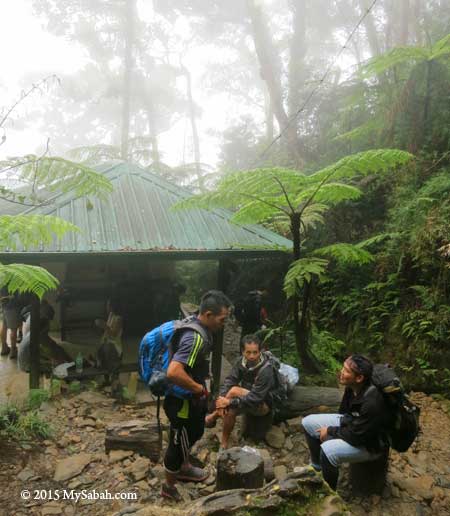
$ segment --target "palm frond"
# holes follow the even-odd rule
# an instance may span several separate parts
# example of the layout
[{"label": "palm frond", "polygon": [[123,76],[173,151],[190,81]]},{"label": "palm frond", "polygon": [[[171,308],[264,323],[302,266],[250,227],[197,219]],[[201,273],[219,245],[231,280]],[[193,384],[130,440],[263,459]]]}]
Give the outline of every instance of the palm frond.
[{"label": "palm frond", "polygon": [[19,243],[24,247],[32,247],[51,243],[55,235],[60,238],[66,233],[70,231],[80,231],[77,227],[63,219],[56,217],[44,215],[18,215],[12,216],[3,214],[0,218],[0,249],[7,249],[16,250]]},{"label": "palm frond", "polygon": [[446,36],[437,42],[433,45],[431,54],[430,59],[436,60],[441,58],[450,56],[450,34],[447,34]]},{"label": "palm frond", "polygon": [[359,246],[346,243],[337,243],[315,250],[313,254],[317,256],[324,256],[332,258],[338,263],[342,265],[363,265],[372,262],[374,259],[373,255],[368,251]]},{"label": "palm frond", "polygon": [[284,284],[284,290],[288,299],[296,295],[300,294],[300,292],[305,283],[311,282],[314,278],[321,282],[325,277],[325,271],[328,265],[328,260],[314,257],[307,258],[302,258],[293,262],[290,267],[285,277]]},{"label": "palm frond", "polygon": [[42,267],[22,264],[9,264],[5,265],[0,263],[0,287],[6,287],[10,293],[19,292],[17,293],[31,292],[35,294],[40,298],[49,290],[55,289],[59,283],[57,279]]}]

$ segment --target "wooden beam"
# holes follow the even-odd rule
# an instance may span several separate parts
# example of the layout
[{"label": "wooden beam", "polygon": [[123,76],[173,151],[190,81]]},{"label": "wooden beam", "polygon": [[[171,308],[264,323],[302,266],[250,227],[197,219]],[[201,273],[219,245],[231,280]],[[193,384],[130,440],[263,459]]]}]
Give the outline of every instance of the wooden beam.
[{"label": "wooden beam", "polygon": [[35,389],[39,388],[40,372],[40,319],[40,300],[36,295],[32,295],[31,300],[31,314],[30,337],[30,368],[29,385],[30,389]]},{"label": "wooden beam", "polygon": [[[212,372],[213,378],[212,387],[211,389],[214,396],[219,392],[222,361],[223,345],[223,331],[221,331],[214,336],[214,342],[212,356]],[[219,260],[218,267],[217,285],[219,290],[225,292],[227,287],[226,283],[227,281],[227,260]]]}]

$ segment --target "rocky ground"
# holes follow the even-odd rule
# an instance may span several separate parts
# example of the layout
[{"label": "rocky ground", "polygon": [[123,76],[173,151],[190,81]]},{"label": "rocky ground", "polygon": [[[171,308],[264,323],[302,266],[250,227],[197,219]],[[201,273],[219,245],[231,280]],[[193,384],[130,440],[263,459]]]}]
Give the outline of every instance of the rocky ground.
[{"label": "rocky ground", "polygon": [[[65,395],[43,404],[39,411],[54,427],[54,437],[41,443],[0,443],[0,515],[13,516],[62,514],[66,516],[79,515],[165,514],[185,514],[195,499],[214,492],[215,468],[220,428],[208,430],[193,451],[194,455],[210,468],[211,474],[207,482],[199,485],[187,484],[179,486],[185,503],[179,507],[160,501],[159,492],[164,472],[161,463],[153,464],[147,459],[129,451],[112,451],[109,455],[104,452],[105,427],[111,423],[140,419],[147,421],[156,417],[156,407],[152,405],[120,404],[103,392],[85,391],[76,395]],[[347,503],[349,513],[357,515],[450,515],[450,434],[449,403],[417,393],[412,397],[422,410],[422,434],[411,450],[404,454],[391,453],[388,482],[382,496],[373,496],[365,500],[350,498],[345,471],[338,491]],[[255,446],[266,460],[272,460],[274,475],[280,479],[296,468],[307,464],[308,455],[306,445],[300,429],[301,417],[273,428],[268,436],[266,444]],[[93,497],[107,493],[135,493],[135,500],[100,500]],[[63,491],[84,492],[86,498],[78,501],[63,499]],[[20,498],[23,490],[29,490],[30,499]],[[319,514],[341,514],[334,509]],[[236,439],[235,444],[245,445]]]}]

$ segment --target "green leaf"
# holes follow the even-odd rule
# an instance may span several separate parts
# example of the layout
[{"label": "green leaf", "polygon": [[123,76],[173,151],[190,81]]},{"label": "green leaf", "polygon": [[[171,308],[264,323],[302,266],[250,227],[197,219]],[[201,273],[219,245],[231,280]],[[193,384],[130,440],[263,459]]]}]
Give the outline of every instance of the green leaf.
[{"label": "green leaf", "polygon": [[397,47],[382,55],[375,57],[369,61],[369,63],[362,68],[361,73],[363,77],[378,76],[387,71],[399,65],[408,65],[428,60],[431,54],[429,49],[422,47]]},{"label": "green leaf", "polygon": [[328,265],[328,260],[312,257],[308,258],[302,258],[293,262],[290,267],[285,277],[284,284],[284,290],[288,299],[299,293],[305,283],[309,283],[314,278],[321,282],[325,277],[325,271]]},{"label": "green leaf", "polygon": [[365,176],[377,173],[385,172],[405,165],[414,159],[414,156],[408,152],[396,149],[377,149],[358,153],[344,157],[335,163],[307,177],[310,183],[316,183],[353,178],[359,176]]},{"label": "green leaf", "polygon": [[295,202],[298,205],[312,197],[315,202],[333,205],[346,200],[355,200],[361,197],[362,193],[360,189],[356,187],[342,183],[330,183],[332,182],[321,185],[323,186],[314,185],[305,189],[296,197]]},{"label": "green leaf", "polygon": [[56,217],[44,215],[18,215],[12,216],[3,214],[0,218],[0,249],[5,249],[16,250],[19,243],[25,248],[34,247],[44,244],[50,244],[55,236],[59,238],[70,231],[80,231],[77,227],[63,219]]},{"label": "green leaf", "polygon": [[0,263],[0,287],[6,286],[9,293],[20,292],[18,293],[31,292],[35,294],[40,298],[49,290],[55,289],[59,283],[57,279],[42,267],[22,264],[10,264],[6,265]]},{"label": "green leaf", "polygon": [[363,265],[371,262],[375,259],[372,254],[359,246],[346,243],[338,243],[315,250],[313,254],[319,256],[326,256],[334,259],[338,263],[342,265]]}]

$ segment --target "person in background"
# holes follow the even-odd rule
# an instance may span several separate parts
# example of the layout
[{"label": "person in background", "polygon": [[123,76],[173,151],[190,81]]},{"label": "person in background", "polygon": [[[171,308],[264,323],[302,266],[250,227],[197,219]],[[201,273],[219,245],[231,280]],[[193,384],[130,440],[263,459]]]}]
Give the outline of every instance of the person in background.
[{"label": "person in background", "polygon": [[265,300],[269,292],[264,288],[248,292],[245,297],[236,303],[234,312],[235,316],[242,328],[241,335],[243,336],[256,333],[264,327],[264,324],[267,318],[267,310],[265,306]]},{"label": "person in background", "polygon": [[101,345],[97,352],[97,366],[108,371],[109,373],[114,374],[121,365],[123,353],[123,344],[122,340],[124,323],[123,321],[121,304],[118,298],[112,297],[107,300],[106,306],[107,316],[107,320],[99,319],[95,319],[95,325],[99,328],[103,330],[103,334],[101,338]]},{"label": "person in background", "polygon": [[[10,358],[13,359],[17,358],[17,345],[18,329],[22,326],[22,321],[20,315],[20,305],[18,293],[10,294],[5,286],[1,291],[1,299],[3,315],[1,334],[1,350],[0,354],[4,356],[9,354]],[[9,329],[10,347],[8,347],[7,341],[8,331]]]}]

